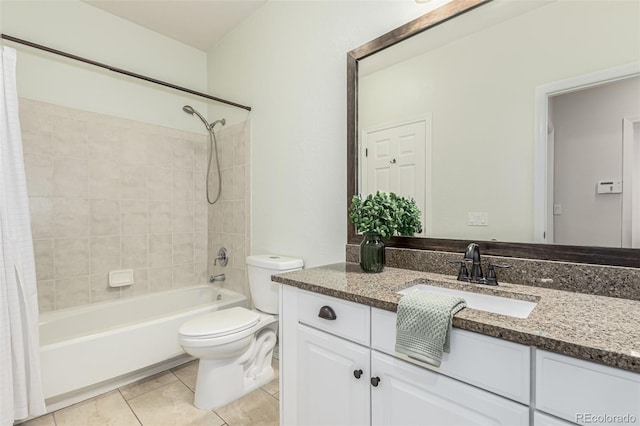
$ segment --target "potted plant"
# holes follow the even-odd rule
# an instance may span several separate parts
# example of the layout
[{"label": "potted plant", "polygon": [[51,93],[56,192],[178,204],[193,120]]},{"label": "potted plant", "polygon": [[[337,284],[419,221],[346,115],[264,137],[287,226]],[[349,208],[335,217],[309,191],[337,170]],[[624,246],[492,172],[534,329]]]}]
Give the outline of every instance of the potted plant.
[{"label": "potted plant", "polygon": [[420,219],[421,213],[414,200],[399,196],[395,194],[377,191],[375,195],[370,194],[364,199],[359,195],[353,196],[349,210],[349,220],[356,226],[356,231],[364,234],[360,249],[360,266],[366,272],[382,272],[385,262],[385,247],[382,238],[388,238],[394,235],[408,236],[423,232]]}]

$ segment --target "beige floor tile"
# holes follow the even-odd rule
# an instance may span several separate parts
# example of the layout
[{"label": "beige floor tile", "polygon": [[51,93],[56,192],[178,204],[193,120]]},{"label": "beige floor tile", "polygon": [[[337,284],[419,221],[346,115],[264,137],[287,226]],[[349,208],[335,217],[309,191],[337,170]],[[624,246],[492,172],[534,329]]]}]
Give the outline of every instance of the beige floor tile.
[{"label": "beige floor tile", "polygon": [[170,371],[166,371],[161,373],[160,373],[122,387],[119,389],[121,393],[126,400],[129,400],[142,394],[178,380],[176,376]]},{"label": "beige floor tile", "polygon": [[265,391],[274,396],[279,390],[279,361],[276,359],[272,359],[272,366],[274,370],[275,375],[273,380],[267,384],[262,387]]},{"label": "beige floor tile", "polygon": [[193,391],[195,391],[196,381],[198,366],[198,360],[195,360],[177,367],[171,370],[179,379]]},{"label": "beige floor tile", "polygon": [[279,405],[276,399],[262,389],[258,389],[233,402],[215,411],[229,426],[238,426],[279,425]]},{"label": "beige floor tile", "polygon": [[56,426],[53,416],[53,414],[49,414],[42,416],[28,421],[20,424],[22,426]]},{"label": "beige floor tile", "polygon": [[131,407],[144,426],[187,426],[191,425],[198,426],[219,426],[224,423],[214,412],[206,410],[199,410],[193,404],[193,392],[180,381],[175,381],[139,396],[128,401]]},{"label": "beige floor tile", "polygon": [[140,424],[120,393],[116,390],[55,412],[54,417],[57,426],[80,426],[84,425],[99,426],[117,426],[140,425]]}]

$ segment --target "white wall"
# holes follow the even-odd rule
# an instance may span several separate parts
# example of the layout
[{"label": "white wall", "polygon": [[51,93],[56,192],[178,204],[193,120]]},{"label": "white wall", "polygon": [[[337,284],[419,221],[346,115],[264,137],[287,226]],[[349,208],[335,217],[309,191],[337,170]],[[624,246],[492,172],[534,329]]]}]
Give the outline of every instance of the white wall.
[{"label": "white wall", "polygon": [[[270,1],[209,52],[209,87],[222,97],[252,106],[251,183],[252,253],[268,252],[303,257],[307,267],[344,260],[346,237],[346,52],[446,2],[437,0],[423,5],[409,0],[380,2],[366,1]],[[211,106],[210,117],[224,116],[231,121],[241,121],[247,114],[240,110]]]},{"label": "white wall", "polygon": [[[432,171],[433,233],[435,237],[528,242],[533,242],[533,208],[535,89],[539,85],[639,60],[640,42],[638,38],[638,2],[592,2],[560,1],[531,11],[508,21],[474,33],[390,68],[367,76],[360,81],[360,125],[365,127],[429,113],[433,113],[433,167]],[[489,212],[489,227],[467,226],[467,212]],[[486,7],[501,7],[496,3]]]},{"label": "white wall", "polygon": [[640,117],[640,77],[634,77],[605,85],[553,97],[553,113],[551,117],[555,130],[554,183],[554,204],[562,205],[562,214],[554,216],[554,243],[558,244],[621,247],[622,215],[622,194],[596,194],[596,182],[606,180],[622,180],[623,132],[622,119]]},{"label": "white wall", "polygon": [[[2,0],[1,5],[1,27],[3,33],[137,73],[203,92],[207,92],[206,53],[109,14],[78,0],[50,1],[13,1]],[[7,46],[15,47],[18,51],[17,74],[19,96],[34,100],[180,129],[205,133],[201,122],[181,111],[183,104],[191,104],[205,114],[208,105],[196,97],[129,77],[13,43],[4,40]]]}]

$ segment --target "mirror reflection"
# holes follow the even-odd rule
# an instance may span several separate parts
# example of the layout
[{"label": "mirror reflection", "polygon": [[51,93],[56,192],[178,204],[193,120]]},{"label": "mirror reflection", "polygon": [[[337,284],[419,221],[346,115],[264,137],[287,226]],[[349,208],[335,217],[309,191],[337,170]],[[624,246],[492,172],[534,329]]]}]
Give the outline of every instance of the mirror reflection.
[{"label": "mirror reflection", "polygon": [[640,115],[640,2],[630,1],[504,1],[496,0],[363,60],[358,63],[358,181],[361,194],[384,190],[415,198],[423,212],[423,237],[610,247],[640,247]]}]

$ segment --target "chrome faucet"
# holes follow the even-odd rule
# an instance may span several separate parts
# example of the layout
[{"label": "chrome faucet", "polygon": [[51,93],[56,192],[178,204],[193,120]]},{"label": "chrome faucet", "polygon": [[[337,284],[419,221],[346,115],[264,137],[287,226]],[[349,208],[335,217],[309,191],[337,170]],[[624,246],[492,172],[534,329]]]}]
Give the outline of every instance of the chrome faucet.
[{"label": "chrome faucet", "polygon": [[219,281],[225,281],[226,278],[224,273],[221,274],[209,276],[209,282],[211,283]]}]

